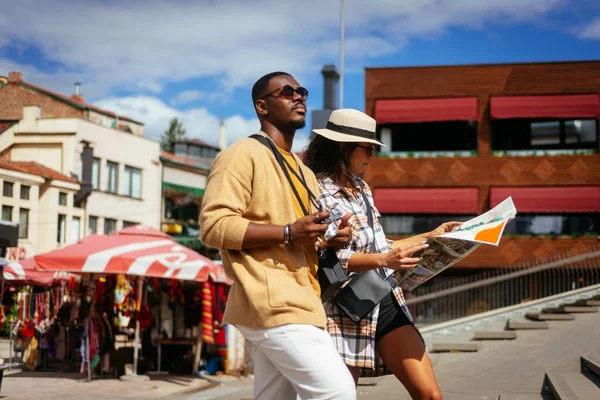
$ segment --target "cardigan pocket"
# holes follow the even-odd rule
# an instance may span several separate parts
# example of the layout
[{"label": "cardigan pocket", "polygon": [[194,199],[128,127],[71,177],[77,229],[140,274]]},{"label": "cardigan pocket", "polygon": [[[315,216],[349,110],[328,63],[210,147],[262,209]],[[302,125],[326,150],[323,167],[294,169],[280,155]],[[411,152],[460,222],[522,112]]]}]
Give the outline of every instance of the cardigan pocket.
[{"label": "cardigan pocket", "polygon": [[269,304],[273,308],[291,307],[298,308],[311,312],[315,312],[317,307],[317,303],[320,302],[310,282],[307,270],[303,268],[295,272],[285,270],[270,268],[265,268],[265,275],[266,278]]}]

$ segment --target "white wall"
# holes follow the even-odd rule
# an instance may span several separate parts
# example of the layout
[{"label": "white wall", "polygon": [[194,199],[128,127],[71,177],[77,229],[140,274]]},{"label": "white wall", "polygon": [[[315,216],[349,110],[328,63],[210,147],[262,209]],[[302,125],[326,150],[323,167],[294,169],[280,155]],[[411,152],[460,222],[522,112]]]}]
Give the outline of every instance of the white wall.
[{"label": "white wall", "polygon": [[195,173],[187,171],[182,170],[172,166],[165,166],[164,169],[163,182],[165,182],[185,186],[200,189],[205,189],[206,185],[206,176],[200,173]]},{"label": "white wall", "polygon": [[[156,228],[160,227],[162,185],[161,180],[160,146],[158,142],[112,129],[107,128],[85,121],[81,120],[78,125],[77,133],[73,141],[77,147],[76,153],[81,153],[83,146],[79,143],[83,140],[91,142],[94,149],[94,157],[101,159],[100,173],[100,190],[92,193],[87,201],[87,215],[100,217],[98,231],[103,232],[103,218],[109,218],[118,220],[117,229],[121,228],[124,221],[128,221],[147,224]],[[142,170],[142,195],[140,200],[124,196],[124,169],[126,165],[137,168]],[[108,178],[106,163],[108,161],[119,163],[118,194],[105,193],[107,188]],[[73,167],[79,174],[79,165]],[[71,161],[77,159],[81,156],[71,157]]]}]

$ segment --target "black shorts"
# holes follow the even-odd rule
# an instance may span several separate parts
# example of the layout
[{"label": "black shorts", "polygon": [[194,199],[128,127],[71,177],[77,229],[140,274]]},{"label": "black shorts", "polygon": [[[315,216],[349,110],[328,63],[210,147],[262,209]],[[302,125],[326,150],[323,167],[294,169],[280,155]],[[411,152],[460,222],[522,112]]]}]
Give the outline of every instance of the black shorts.
[{"label": "black shorts", "polygon": [[407,316],[396,300],[393,292],[383,299],[379,306],[379,315],[376,328],[376,335],[375,337],[376,343],[387,334],[396,329],[406,325],[414,326],[413,322]]}]

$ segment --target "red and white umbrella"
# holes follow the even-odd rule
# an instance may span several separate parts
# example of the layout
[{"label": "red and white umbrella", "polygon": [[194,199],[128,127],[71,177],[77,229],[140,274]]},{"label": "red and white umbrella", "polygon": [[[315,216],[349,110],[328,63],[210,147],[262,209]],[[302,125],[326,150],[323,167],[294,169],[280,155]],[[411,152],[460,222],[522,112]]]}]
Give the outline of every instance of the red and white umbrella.
[{"label": "red and white umbrella", "polygon": [[30,258],[10,263],[4,266],[2,271],[4,280],[13,285],[51,286],[56,283],[67,282],[71,279],[78,276],[69,272],[61,271],[50,272],[44,271],[36,271],[34,268],[34,258],[30,256]]},{"label": "red and white umbrella", "polygon": [[203,282],[210,277],[214,282],[231,284],[222,267],[211,260],[184,246],[177,243],[168,235],[156,229],[143,225],[137,225],[120,230],[117,235],[93,235],[83,239],[77,243],[59,249],[35,256],[35,268],[39,271],[65,271],[77,273],[120,274],[187,280],[192,280]]}]

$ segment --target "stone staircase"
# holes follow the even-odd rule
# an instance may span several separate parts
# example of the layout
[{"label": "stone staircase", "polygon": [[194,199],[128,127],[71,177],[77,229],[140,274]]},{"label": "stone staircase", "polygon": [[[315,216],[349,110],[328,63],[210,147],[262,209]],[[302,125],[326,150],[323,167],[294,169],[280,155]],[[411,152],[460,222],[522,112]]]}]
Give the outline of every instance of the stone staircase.
[{"label": "stone staircase", "polygon": [[[522,317],[511,317],[506,320],[503,327],[498,325],[485,329],[480,329],[470,333],[470,338],[465,334],[447,338],[434,340],[429,348],[429,352],[477,352],[480,348],[481,341],[518,340],[518,332],[522,330],[538,330],[549,329],[548,321],[573,321],[579,313],[598,313],[600,302],[600,294],[593,297],[581,299],[574,302],[549,305],[538,312],[528,312]],[[576,400],[600,400],[600,350],[598,352],[581,356],[581,370],[577,372],[560,372],[550,371],[546,372],[540,394],[533,394],[502,392],[496,400],[521,400],[540,399],[549,400],[553,399]]]},{"label": "stone staircase", "polygon": [[[480,330],[474,331],[469,339],[464,337],[457,339],[434,340],[429,349],[430,352],[472,352],[478,351],[480,347],[478,342],[486,340],[516,340],[518,330],[548,329],[549,326],[547,321],[570,321],[575,319],[575,315],[579,313],[597,313],[600,302],[600,294],[588,299],[582,299],[572,303],[567,303],[545,307],[539,312],[527,312],[524,317],[514,317],[508,318],[502,328]],[[600,400],[600,392],[598,398]]]}]

